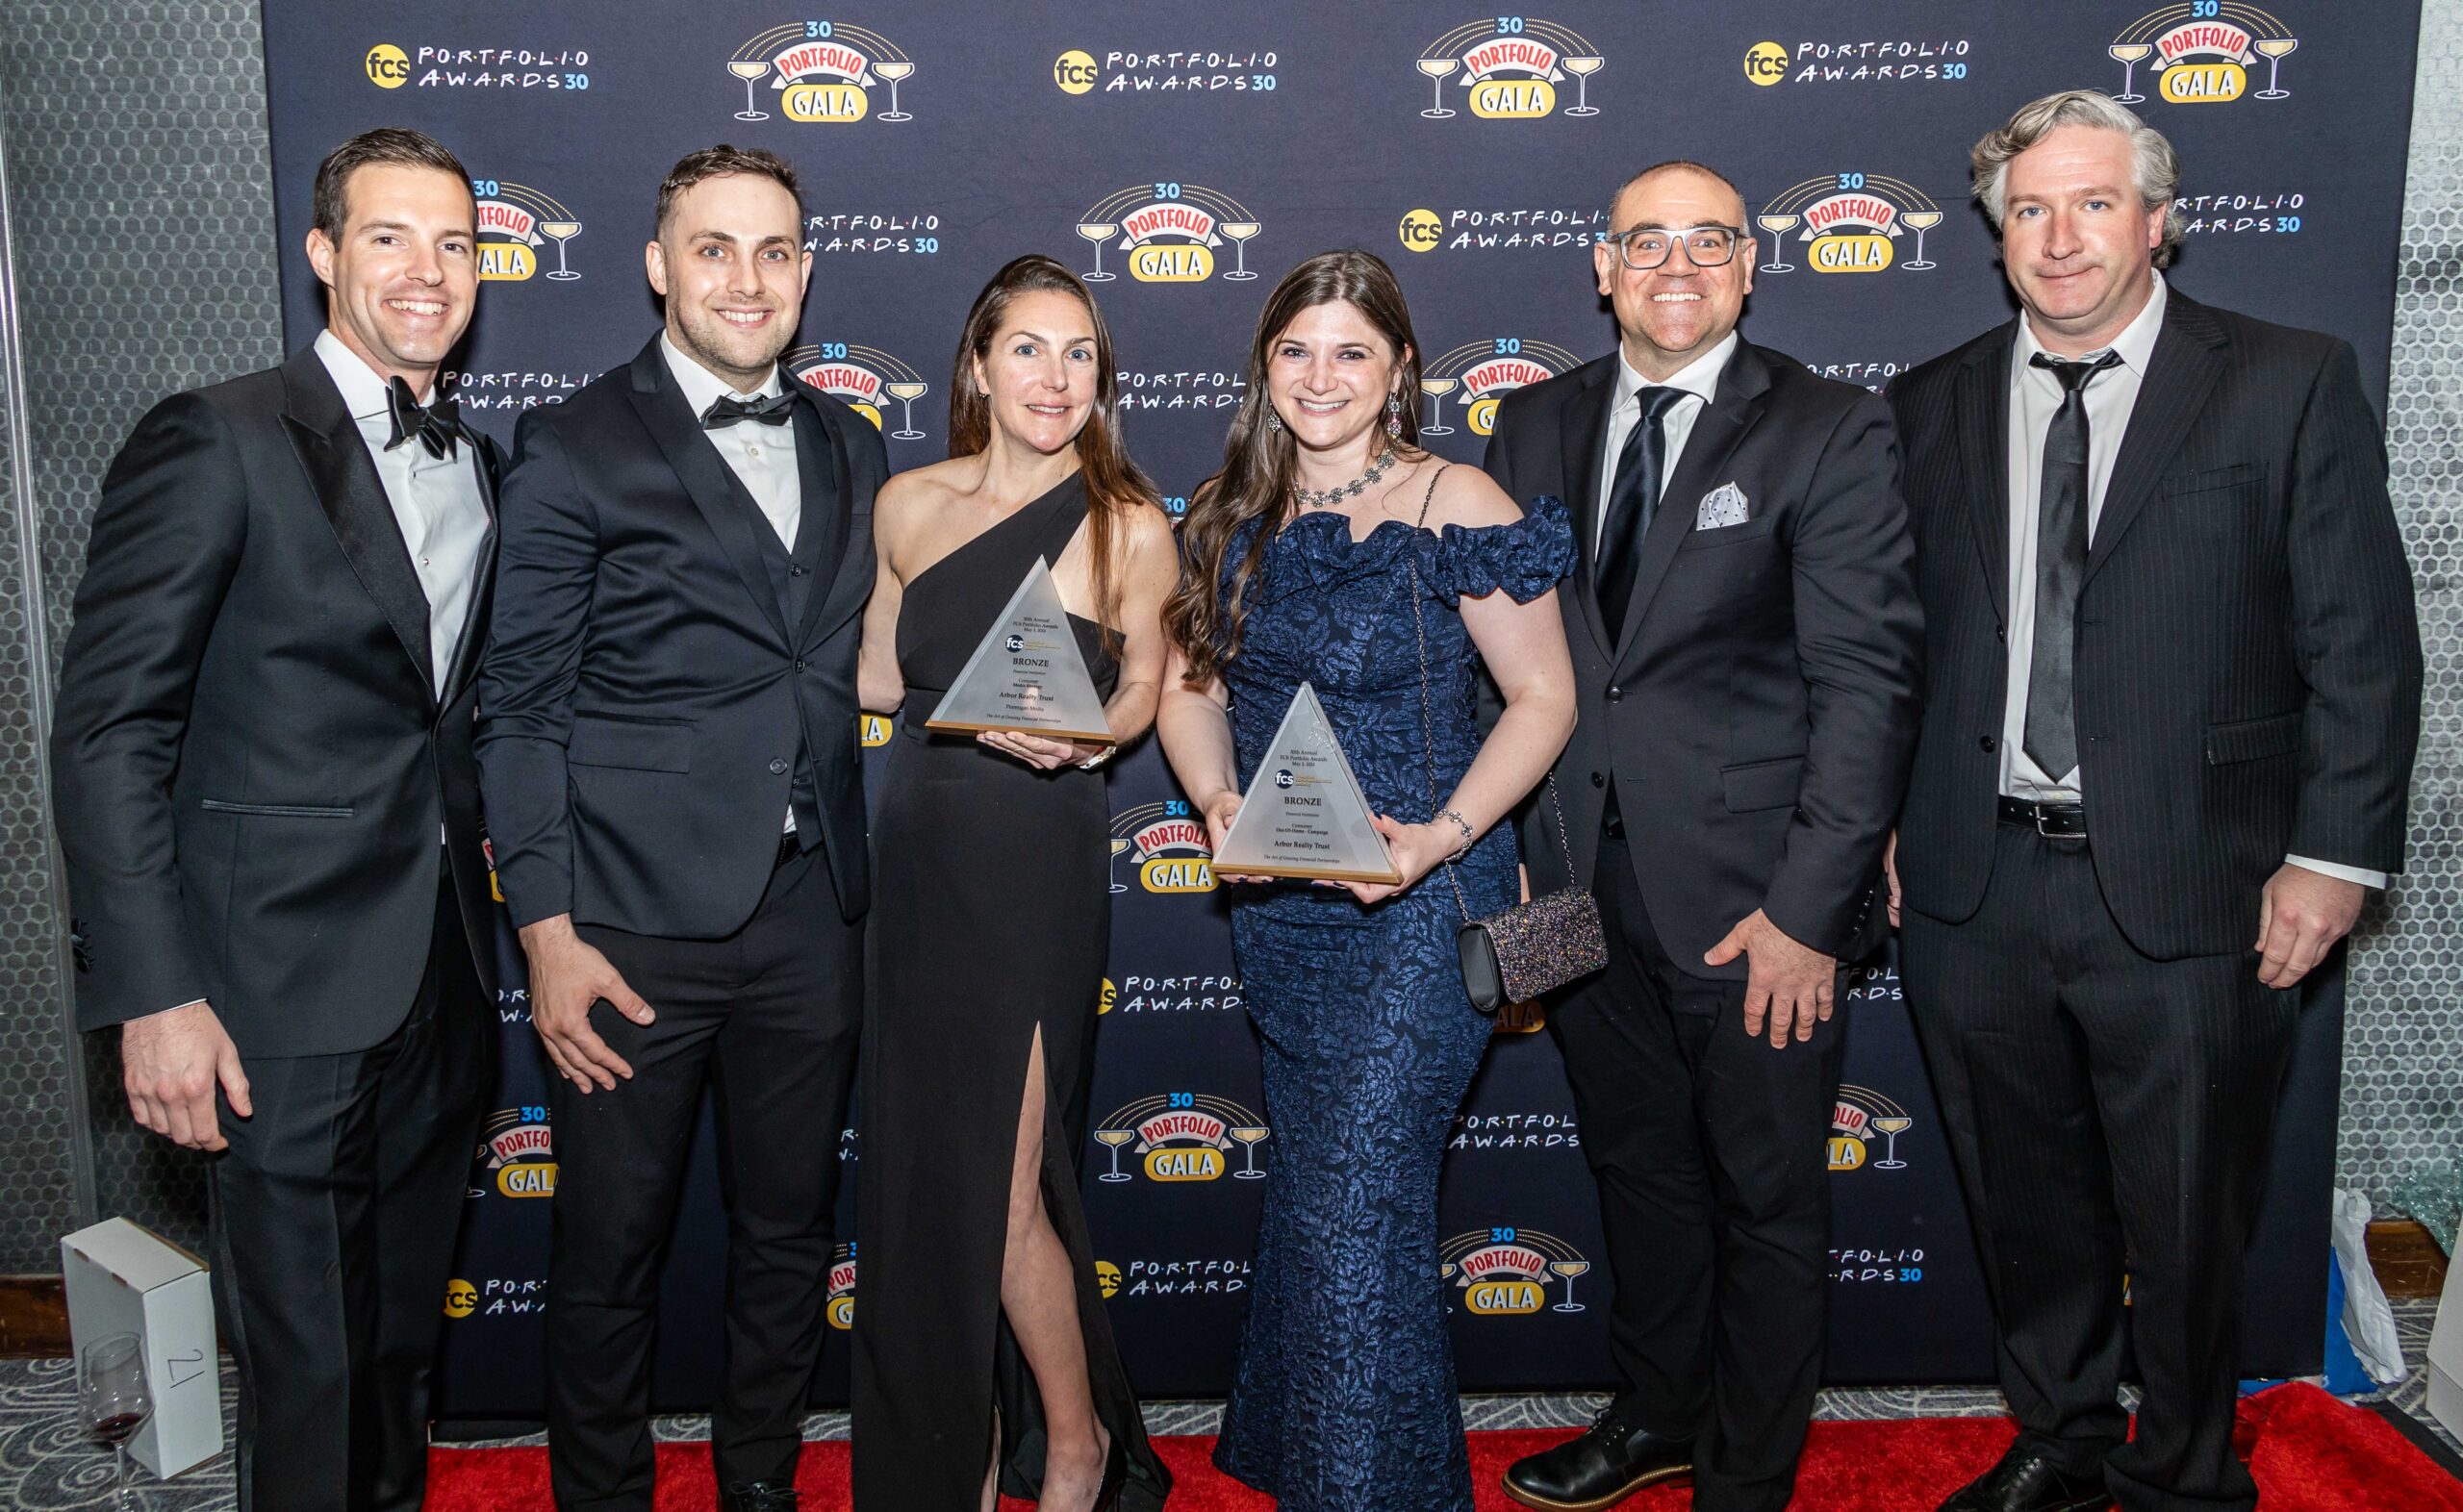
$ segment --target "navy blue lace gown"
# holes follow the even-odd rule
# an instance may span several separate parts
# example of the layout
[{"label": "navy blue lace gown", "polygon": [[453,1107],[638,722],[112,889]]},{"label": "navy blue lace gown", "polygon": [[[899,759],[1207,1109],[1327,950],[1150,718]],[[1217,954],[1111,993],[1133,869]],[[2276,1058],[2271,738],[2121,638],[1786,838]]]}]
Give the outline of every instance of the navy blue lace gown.
[{"label": "navy blue lace gown", "polygon": [[[1263,1088],[1275,1146],[1235,1386],[1214,1457],[1221,1470],[1277,1498],[1281,1512],[1469,1512],[1473,1502],[1439,1274],[1436,1196],[1445,1137],[1489,1039],[1490,1022],[1468,1004],[1454,942],[1462,915],[1440,868],[1405,894],[1366,908],[1341,890],[1288,883],[1232,891],[1234,951],[1263,1046]],[[1472,648],[1457,602],[1502,590],[1528,603],[1570,571],[1576,557],[1563,506],[1543,497],[1516,523],[1435,533],[1389,519],[1357,543],[1339,514],[1301,516],[1271,543],[1250,599],[1238,653],[1223,668],[1243,792],[1301,681],[1312,683],[1373,809],[1408,822],[1431,818],[1420,663],[1410,600],[1414,567],[1425,623],[1438,801],[1457,786],[1478,751]],[[1484,916],[1513,901],[1517,857],[1510,826],[1493,827],[1457,868],[1471,913]],[[1226,554],[1226,584],[1252,538],[1238,536]]]}]

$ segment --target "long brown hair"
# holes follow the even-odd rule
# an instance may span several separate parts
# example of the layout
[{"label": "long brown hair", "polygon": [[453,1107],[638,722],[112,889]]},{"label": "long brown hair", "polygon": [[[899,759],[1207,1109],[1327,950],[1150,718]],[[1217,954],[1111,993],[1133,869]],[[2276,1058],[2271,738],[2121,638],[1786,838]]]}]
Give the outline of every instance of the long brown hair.
[{"label": "long brown hair", "polygon": [[[1400,364],[1398,455],[1412,460],[1419,454],[1420,356],[1404,297],[1388,265],[1364,249],[1341,249],[1310,257],[1288,273],[1268,295],[1253,338],[1246,394],[1229,431],[1222,468],[1198,488],[1181,527],[1181,574],[1163,613],[1164,629],[1187,662],[1187,680],[1193,687],[1210,680],[1238,647],[1247,593],[1293,495],[1297,445],[1289,431],[1267,423],[1274,413],[1267,383],[1272,345],[1304,310],[1335,302],[1350,304],[1391,343]],[[1237,530],[1252,520],[1261,521],[1246,550],[1227,597],[1220,589],[1225,559]]]},{"label": "long brown hair", "polygon": [[1013,260],[999,270],[977,296],[959,338],[950,393],[949,451],[952,457],[978,454],[990,445],[990,401],[976,381],[975,362],[987,356],[1012,301],[1033,291],[1068,294],[1083,305],[1094,334],[1097,374],[1094,403],[1075,441],[1089,505],[1087,526],[1096,611],[1108,648],[1119,649],[1121,552],[1128,519],[1138,507],[1160,509],[1158,491],[1128,454],[1120,430],[1116,367],[1108,329],[1092,294],[1076,273],[1051,257],[1031,253]]}]

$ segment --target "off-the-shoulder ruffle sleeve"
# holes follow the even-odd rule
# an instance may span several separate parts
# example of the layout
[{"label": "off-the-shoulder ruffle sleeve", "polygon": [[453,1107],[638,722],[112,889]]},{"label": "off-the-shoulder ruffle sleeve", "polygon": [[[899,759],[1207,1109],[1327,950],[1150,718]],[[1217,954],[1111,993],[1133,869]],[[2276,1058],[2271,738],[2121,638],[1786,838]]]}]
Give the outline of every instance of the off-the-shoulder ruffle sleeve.
[{"label": "off-the-shoulder ruffle sleeve", "polygon": [[1553,495],[1533,497],[1520,520],[1492,526],[1473,527],[1447,525],[1436,541],[1432,570],[1435,586],[1452,605],[1463,596],[1482,597],[1502,589],[1523,604],[1542,594],[1573,570],[1578,561],[1567,505]]}]

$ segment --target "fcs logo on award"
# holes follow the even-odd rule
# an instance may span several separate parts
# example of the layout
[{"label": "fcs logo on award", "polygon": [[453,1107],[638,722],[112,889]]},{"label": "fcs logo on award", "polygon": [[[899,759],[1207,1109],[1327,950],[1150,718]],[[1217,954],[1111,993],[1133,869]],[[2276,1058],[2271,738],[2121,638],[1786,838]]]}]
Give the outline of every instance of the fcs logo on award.
[{"label": "fcs logo on award", "polygon": [[[2135,70],[2142,62],[2157,69],[2154,89],[2164,100],[2178,105],[2232,102],[2246,97],[2269,100],[2286,99],[2290,92],[2280,87],[2279,63],[2299,45],[2287,25],[2265,10],[2234,0],[2189,0],[2151,11],[2123,30],[2106,49],[2110,58],[2123,66],[2122,90],[2112,96],[2118,103],[2138,104],[2148,98],[2137,91]],[[2270,65],[2265,88],[2249,91],[2247,70],[2262,56]]]},{"label": "fcs logo on award", "polygon": [[[1906,271],[1924,271],[1938,266],[1924,256],[1924,234],[1943,219],[1942,208],[1910,184],[1885,175],[1852,171],[1818,176],[1796,184],[1767,203],[1754,222],[1769,239],[1757,273],[1773,274],[1793,271],[1797,265],[1788,261],[1790,234],[1794,233],[1813,270],[1826,273],[1871,273],[1896,266]],[[1898,263],[1894,243],[1908,229],[1917,233],[1912,259]]]},{"label": "fcs logo on award", "polygon": [[553,241],[557,254],[554,266],[543,274],[550,282],[572,282],[582,276],[570,268],[566,245],[582,232],[584,226],[565,205],[543,191],[513,182],[483,178],[470,181],[476,207],[480,279],[484,281],[527,281],[540,271],[541,248]]},{"label": "fcs logo on award", "polygon": [[[1902,1106],[1881,1093],[1866,1087],[1842,1084],[1834,1105],[1832,1132],[1827,1141],[1827,1168],[1835,1173],[1862,1169],[1901,1170],[1908,1164],[1895,1154],[1895,1139],[1914,1125],[1914,1120]],[[1876,1133],[1886,1140],[1882,1158],[1871,1161],[1869,1145]]]},{"label": "fcs logo on award", "polygon": [[1505,392],[1572,370],[1582,361],[1567,349],[1549,343],[1511,337],[1500,337],[1456,347],[1424,367],[1420,386],[1430,404],[1429,418],[1419,429],[1422,437],[1453,434],[1455,428],[1445,423],[1446,395],[1466,412],[1466,422],[1473,434],[1483,437],[1492,435],[1497,403]]},{"label": "fcs logo on award", "polygon": [[[841,21],[798,21],[773,27],[747,39],[726,63],[727,72],[744,85],[744,108],[733,115],[739,121],[760,121],[772,118],[756,90],[766,77],[777,104],[790,120],[810,123],[851,123],[870,118],[886,122],[902,122],[913,118],[899,106],[899,85],[914,73],[917,63],[880,34]],[[888,85],[887,109],[874,113],[872,91]]]},{"label": "fcs logo on award", "polygon": [[1263,229],[1248,208],[1228,195],[1203,186],[1171,180],[1130,186],[1103,197],[1080,215],[1074,229],[1093,245],[1094,267],[1079,275],[1089,283],[1110,282],[1117,274],[1103,267],[1102,252],[1108,241],[1126,254],[1130,275],[1141,283],[1200,283],[1216,274],[1216,249],[1227,239],[1235,246],[1235,267],[1221,274],[1226,282],[1253,281],[1258,275],[1245,268],[1245,244]]},{"label": "fcs logo on award", "polygon": [[1581,1313],[1587,1308],[1574,1298],[1574,1281],[1590,1269],[1590,1263],[1567,1242],[1548,1233],[1509,1226],[1498,1226],[1453,1236],[1440,1247],[1440,1277],[1463,1292],[1462,1304],[1475,1315],[1526,1315],[1538,1311],[1546,1301],[1547,1289],[1558,1280],[1563,1281],[1563,1298],[1549,1310],[1560,1313]]},{"label": "fcs logo on award", "polygon": [[842,1331],[851,1330],[853,1323],[857,1271],[855,1243],[842,1243],[835,1247],[832,1264],[828,1272],[825,1314],[831,1326]]},{"label": "fcs logo on award", "polygon": [[1485,119],[1527,119],[1547,116],[1558,110],[1558,87],[1570,75],[1578,82],[1578,101],[1562,112],[1568,116],[1591,116],[1600,113],[1587,101],[1587,79],[1607,63],[1587,38],[1563,25],[1534,17],[1499,14],[1456,27],[1423,48],[1415,66],[1433,85],[1432,105],[1419,111],[1426,119],[1451,118],[1459,113],[1447,105],[1445,84],[1449,78],[1468,92],[1467,101],[1473,115]]},{"label": "fcs logo on award", "polygon": [[1149,1179],[1164,1182],[1214,1181],[1226,1173],[1228,1153],[1235,1141],[1244,1147],[1245,1163],[1231,1174],[1239,1179],[1261,1179],[1266,1173],[1256,1166],[1256,1147],[1271,1135],[1263,1120],[1240,1104],[1211,1095],[1175,1092],[1136,1099],[1115,1111],[1093,1129],[1093,1138],[1110,1151],[1110,1168],[1098,1178],[1107,1184],[1134,1179],[1119,1168],[1122,1148],[1132,1146]]},{"label": "fcs logo on award", "polygon": [[[1196,819],[1185,801],[1172,800],[1141,804],[1113,816],[1110,831],[1110,856],[1115,862],[1126,853],[1136,867],[1139,883],[1152,894],[1206,893],[1214,890],[1209,838],[1204,823]],[[1129,891],[1126,884],[1114,879],[1109,890],[1115,894]]]},{"label": "fcs logo on award", "polygon": [[[914,426],[911,404],[930,390],[922,373],[881,349],[835,341],[797,345],[786,355],[786,367],[797,379],[851,406],[890,438],[904,441],[924,440],[926,433]],[[901,402],[901,424],[897,431],[885,431],[883,397]],[[885,743],[890,735],[881,730],[879,742],[872,741],[873,730],[867,725],[864,732],[866,744]]]},{"label": "fcs logo on award", "polygon": [[482,1180],[492,1184],[503,1197],[519,1198],[553,1197],[559,1170],[554,1158],[547,1108],[541,1104],[496,1110],[483,1124],[481,1143],[476,1150],[470,1197],[483,1196]]}]

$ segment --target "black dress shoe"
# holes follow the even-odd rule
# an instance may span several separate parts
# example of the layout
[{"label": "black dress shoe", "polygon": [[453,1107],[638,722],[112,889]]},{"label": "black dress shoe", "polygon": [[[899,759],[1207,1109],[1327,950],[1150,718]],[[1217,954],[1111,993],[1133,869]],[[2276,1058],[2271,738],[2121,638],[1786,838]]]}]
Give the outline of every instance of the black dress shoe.
[{"label": "black dress shoe", "polygon": [[1515,1462],[1504,1475],[1504,1490],[1516,1501],[1543,1512],[1602,1512],[1649,1485],[1690,1475],[1692,1441],[1663,1438],[1620,1422],[1612,1408],[1602,1410],[1589,1429],[1575,1439]]},{"label": "black dress shoe", "polygon": [[1939,1512],[2105,1512],[2114,1499],[2098,1476],[2092,1479],[2069,1475],[2038,1450],[2015,1445],[1992,1469],[1941,1504]]},{"label": "black dress shoe", "polygon": [[722,1512],[797,1512],[800,1495],[790,1481],[754,1481],[737,1483],[723,1488],[721,1499]]},{"label": "black dress shoe", "polygon": [[1099,1488],[1093,1512],[1117,1512],[1128,1480],[1128,1459],[1125,1443],[1115,1435],[1110,1441],[1106,1455],[1105,1474]]}]

